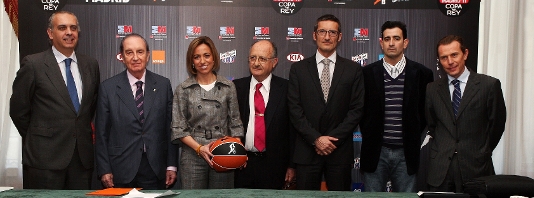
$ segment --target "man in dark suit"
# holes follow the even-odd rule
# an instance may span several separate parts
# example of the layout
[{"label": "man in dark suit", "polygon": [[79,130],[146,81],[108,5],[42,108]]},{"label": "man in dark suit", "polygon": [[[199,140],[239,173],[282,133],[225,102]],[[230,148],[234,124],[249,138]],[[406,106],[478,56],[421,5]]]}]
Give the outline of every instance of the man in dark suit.
[{"label": "man in dark suit", "polygon": [[297,189],[316,190],[320,189],[323,173],[328,190],[350,190],[351,184],[351,171],[354,151],[352,139],[354,131],[361,119],[364,96],[363,78],[361,66],[336,54],[336,48],[342,37],[340,21],[335,16],[328,14],[318,18],[314,28],[313,37],[318,47],[316,54],[292,65],[290,69],[288,91],[288,103],[291,121],[297,130],[294,161],[298,170],[296,175],[297,183]]},{"label": "man in dark suit", "polygon": [[384,58],[363,68],[365,91],[364,113],[360,125],[360,129],[362,133],[362,143],[360,163],[364,178],[365,191],[372,192],[385,192],[388,180],[392,180],[392,192],[415,192],[416,179],[415,174],[418,170],[421,135],[426,126],[424,105],[427,84],[433,81],[433,75],[431,70],[423,65],[408,59],[404,55],[404,51],[408,45],[406,25],[399,21],[386,21],[381,28],[381,37],[379,41],[384,54]]},{"label": "man in dark suit", "polygon": [[126,70],[103,82],[100,87],[97,107],[96,124],[96,143],[95,147],[97,167],[97,172],[101,179],[104,187],[140,187],[146,189],[164,189],[172,185],[176,178],[177,152],[176,146],[170,143],[170,128],[172,105],[172,89],[169,79],[146,70],[146,65],[149,60],[149,48],[145,39],[137,34],[131,34],[123,38],[120,48],[122,61],[126,65]]},{"label": "man in dark suit", "polygon": [[460,36],[450,35],[443,38],[438,42],[437,51],[439,61],[448,76],[429,84],[427,88],[426,103],[426,116],[428,124],[429,133],[432,137],[427,182],[431,191],[442,191],[463,192],[462,184],[470,179],[485,176],[494,175],[495,173],[491,156],[493,151],[499,142],[504,131],[506,119],[506,109],[500,83],[498,79],[466,69],[465,62],[468,56],[468,52]]},{"label": "man in dark suit", "polygon": [[[265,40],[261,40],[252,45],[249,55],[249,68],[252,76],[234,80],[236,88],[240,112],[241,120],[244,124],[245,132],[245,147],[247,150],[248,162],[246,167],[235,172],[235,188],[242,188],[275,189],[282,189],[285,183],[291,182],[295,176],[295,172],[294,168],[290,166],[291,147],[294,141],[291,134],[289,116],[287,104],[287,80],[271,74],[278,61],[276,46],[271,41]],[[264,107],[264,112],[259,112],[256,106]]]},{"label": "man in dark suit", "polygon": [[79,25],[76,17],[72,12],[60,11],[55,13],[50,17],[47,32],[53,48],[40,53],[26,56],[21,63],[21,67],[13,84],[13,92],[10,102],[10,115],[22,138],[23,144],[24,188],[39,189],[90,189],[94,160],[91,124],[95,111],[98,88],[100,81],[99,66],[96,59],[73,52],[78,40]]}]

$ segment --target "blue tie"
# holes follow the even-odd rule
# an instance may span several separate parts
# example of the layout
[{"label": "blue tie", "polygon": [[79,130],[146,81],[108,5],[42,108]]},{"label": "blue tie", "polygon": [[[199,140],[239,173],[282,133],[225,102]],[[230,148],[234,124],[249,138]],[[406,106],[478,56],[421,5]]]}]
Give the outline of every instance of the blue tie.
[{"label": "blue tie", "polygon": [[454,112],[455,118],[457,118],[458,111],[460,104],[461,100],[461,96],[460,81],[456,79],[452,81],[451,81],[454,86],[454,89],[452,99],[453,110]]},{"label": "blue tie", "polygon": [[64,60],[66,69],[67,87],[71,100],[76,111],[78,114],[78,112],[80,105],[78,96],[75,82],[71,71],[71,67],[70,67],[72,59],[70,58],[68,58]]}]

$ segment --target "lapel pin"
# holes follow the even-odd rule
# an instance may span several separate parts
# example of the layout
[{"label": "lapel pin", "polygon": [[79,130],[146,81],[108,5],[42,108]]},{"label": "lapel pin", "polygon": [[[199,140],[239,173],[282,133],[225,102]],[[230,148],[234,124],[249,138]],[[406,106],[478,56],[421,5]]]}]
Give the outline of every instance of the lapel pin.
[{"label": "lapel pin", "polygon": [[157,91],[155,90],[157,89],[153,89],[153,92]]}]

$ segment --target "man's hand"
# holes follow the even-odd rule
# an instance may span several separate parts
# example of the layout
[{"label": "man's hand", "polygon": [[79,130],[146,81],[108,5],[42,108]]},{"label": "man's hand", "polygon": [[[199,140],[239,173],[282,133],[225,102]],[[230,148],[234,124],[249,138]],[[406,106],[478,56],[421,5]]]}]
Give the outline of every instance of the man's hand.
[{"label": "man's hand", "polygon": [[114,187],[113,180],[113,175],[111,173],[107,173],[107,174],[102,175],[101,180],[102,183],[105,188],[110,188]]},{"label": "man's hand", "polygon": [[331,142],[334,141],[338,141],[338,139],[330,136],[321,136],[315,140],[315,149],[317,154],[325,156],[331,154],[337,147]]},{"label": "man's hand", "polygon": [[286,184],[294,180],[295,178],[295,169],[293,168],[288,167],[286,173],[285,180]]},{"label": "man's hand", "polygon": [[167,170],[166,173],[166,188],[168,188],[175,182],[177,174],[176,175],[176,171],[171,170]]}]

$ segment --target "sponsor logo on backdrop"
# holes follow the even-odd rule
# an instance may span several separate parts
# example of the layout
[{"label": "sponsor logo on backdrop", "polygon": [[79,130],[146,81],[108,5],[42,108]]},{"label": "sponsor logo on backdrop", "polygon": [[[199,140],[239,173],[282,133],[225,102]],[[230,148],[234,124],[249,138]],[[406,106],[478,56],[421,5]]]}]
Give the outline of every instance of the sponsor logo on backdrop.
[{"label": "sponsor logo on backdrop", "polygon": [[362,140],[362,135],[360,131],[356,131],[354,132],[353,133],[353,142],[361,142]]},{"label": "sponsor logo on backdrop", "polygon": [[333,2],[333,4],[340,5],[345,5],[347,1],[348,2],[350,2],[353,0],[328,0],[328,2]]},{"label": "sponsor logo on backdrop", "polygon": [[235,27],[233,26],[224,26],[220,27],[220,32],[219,39],[225,41],[232,41],[230,40],[235,39]]},{"label": "sponsor logo on backdrop", "polygon": [[367,63],[368,57],[368,53],[364,53],[354,56],[352,56],[352,61],[355,62],[359,63],[361,66],[365,66]]},{"label": "sponsor logo on backdrop", "polygon": [[121,53],[120,52],[116,55],[116,59],[120,61],[124,60],[123,59]]},{"label": "sponsor logo on backdrop", "polygon": [[222,53],[220,53],[220,58],[221,62],[228,64],[234,63],[235,61],[236,54],[237,54],[235,49],[233,50]]},{"label": "sponsor logo on backdrop", "polygon": [[288,54],[286,58],[287,58],[287,60],[292,62],[296,62],[300,61],[304,59],[304,56],[301,54],[297,52],[293,52],[293,53]]},{"label": "sponsor logo on backdrop", "polygon": [[156,40],[162,40],[167,38],[167,27],[165,26],[151,26],[151,33],[150,38]]},{"label": "sponsor logo on backdrop", "polygon": [[386,4],[386,0],[374,0],[373,6],[374,5],[380,4],[385,5]]},{"label": "sponsor logo on backdrop", "polygon": [[367,28],[354,28],[354,32],[353,41],[355,41],[359,43],[366,43],[364,42],[369,41],[369,29]]},{"label": "sponsor logo on backdrop", "polygon": [[66,4],[66,0],[40,0],[41,4],[36,4],[39,5],[41,10],[47,11],[54,12],[58,10],[62,10],[60,9]]},{"label": "sponsor logo on backdrop", "polygon": [[201,36],[201,27],[199,26],[186,26],[186,32],[185,39],[194,39],[200,36]]},{"label": "sponsor logo on backdrop", "polygon": [[445,15],[451,17],[455,17],[460,16],[468,10],[469,6],[469,0],[437,0],[440,11]]},{"label": "sponsor logo on backdrop", "polygon": [[86,3],[129,3],[130,0],[85,0]]},{"label": "sponsor logo on backdrop", "polygon": [[287,40],[291,40],[293,42],[298,42],[298,41],[303,39],[303,31],[301,27],[288,27],[288,33],[286,39]]},{"label": "sponsor logo on backdrop", "polygon": [[384,55],[385,54],[379,54],[378,56],[378,60],[379,60],[383,59]]},{"label": "sponsor logo on backdrop", "polygon": [[254,27],[254,35],[253,39],[256,40],[263,40],[270,39],[270,36],[269,27]]},{"label": "sponsor logo on backdrop", "polygon": [[132,34],[133,33],[133,29],[132,25],[118,25],[117,28],[117,33],[116,38],[120,38],[124,37],[129,34]]},{"label": "sponsor logo on backdrop", "polygon": [[280,14],[288,16],[297,13],[303,6],[303,0],[272,0],[272,5],[275,11]]},{"label": "sponsor logo on backdrop", "polygon": [[152,63],[155,64],[164,64],[166,63],[165,52],[164,50],[152,50]]}]

